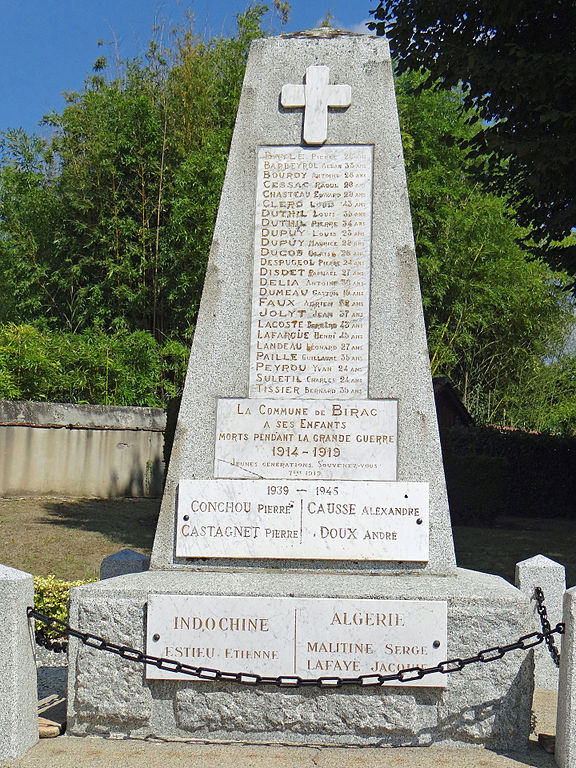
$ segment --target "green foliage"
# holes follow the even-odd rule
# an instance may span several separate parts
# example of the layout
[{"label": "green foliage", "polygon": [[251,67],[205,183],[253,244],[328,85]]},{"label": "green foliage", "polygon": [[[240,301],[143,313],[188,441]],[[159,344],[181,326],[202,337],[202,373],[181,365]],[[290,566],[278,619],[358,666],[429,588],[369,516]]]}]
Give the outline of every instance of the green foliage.
[{"label": "green foliage", "polygon": [[409,72],[398,80],[398,95],[406,158],[408,180],[433,375],[448,375],[462,395],[467,408],[481,421],[504,422],[507,406],[529,374],[541,366],[544,358],[555,353],[562,344],[573,319],[572,307],[564,290],[569,281],[566,274],[552,271],[543,261],[531,257],[518,243],[527,233],[514,222],[514,212],[502,198],[483,190],[474,179],[470,161],[461,143],[485,129],[476,112],[462,113],[462,93],[430,89],[418,90],[425,76]]},{"label": "green foliage", "polygon": [[286,0],[273,0],[273,5],[276,12],[280,18],[280,31],[282,32],[283,27],[288,23],[291,9],[290,3]]},{"label": "green foliage", "polygon": [[189,29],[178,29],[167,48],[153,40],[145,59],[127,62],[110,78],[104,57],[99,59],[83,91],[66,95],[68,104],[61,114],[50,114],[45,120],[53,129],[52,138],[46,142],[17,130],[0,135],[0,288],[6,299],[0,308],[0,322],[28,323],[69,332],[83,332],[95,327],[106,332],[148,330],[158,339],[173,335],[189,339],[195,321],[249,44],[260,33],[260,20],[266,8],[255,4],[239,17],[237,37],[202,41]]},{"label": "green foliage", "polygon": [[39,330],[31,325],[0,325],[0,398],[9,399],[117,405],[164,406],[167,400],[182,389],[189,349],[175,339],[161,345],[146,331],[126,332],[121,330],[112,335],[91,331],[75,334]]},{"label": "green foliage", "polygon": [[[92,582],[97,579],[91,579],[87,581],[75,581],[71,582],[58,579],[53,574],[46,577],[34,576],[34,606],[39,612],[67,623],[68,615],[67,605],[71,588]],[[60,634],[56,628],[50,627],[40,620],[36,620],[36,628],[43,630],[48,637],[55,638]]]},{"label": "green foliage", "polygon": [[55,308],[58,299],[50,262],[44,257],[53,250],[54,225],[61,215],[60,204],[54,190],[54,175],[51,153],[42,140],[19,129],[0,135],[0,153],[3,162],[0,168],[0,293],[2,297],[0,304],[0,322],[12,321],[20,322],[29,317],[39,318],[41,323]]},{"label": "green foliage", "polygon": [[[13,130],[0,136],[0,373],[0,398],[160,406],[177,394],[183,382],[187,350],[197,312],[249,45],[260,33],[264,6],[254,5],[239,17],[236,37],[203,41],[190,26],[177,29],[166,46],[155,39],[142,59],[115,63],[113,74],[102,56],[82,91],[68,94],[66,109],[45,119],[54,132],[48,141]],[[564,291],[568,278],[530,256],[517,244],[529,234],[514,223],[514,211],[503,198],[483,191],[472,174],[489,158],[467,154],[463,146],[483,137],[488,128],[465,91],[424,88],[428,74],[406,73],[399,81],[398,94],[433,373],[450,376],[471,411],[482,421],[494,420],[566,430],[573,429],[572,405],[558,393],[569,386],[574,370],[566,363],[543,364],[555,358],[572,316]],[[290,4],[274,2],[278,14],[285,20]],[[538,386],[541,405],[531,413]]]},{"label": "green foliage", "polygon": [[442,431],[441,437],[450,507],[454,522],[462,524],[490,524],[495,516],[555,518],[573,518],[576,489],[576,438],[546,435],[503,428],[479,427],[456,427]]},{"label": "green foliage", "polygon": [[178,393],[183,383],[187,352],[197,312],[249,45],[259,35],[264,6],[254,5],[238,18],[237,37],[203,41],[191,27],[176,29],[167,47],[153,40],[144,59],[116,63],[112,77],[104,56],[99,58],[82,92],[67,94],[67,108],[44,119],[54,132],[47,141],[18,130],[0,134],[0,322],[0,398],[159,406]]},{"label": "green foliage", "polygon": [[525,371],[517,389],[508,395],[503,405],[506,409],[506,421],[516,427],[562,435],[576,435],[576,354],[567,354],[553,361],[536,364],[532,370]]},{"label": "green foliage", "polygon": [[551,263],[576,274],[576,246],[556,243],[570,233],[576,219],[576,103],[573,96],[576,79],[576,6],[572,0],[556,0],[552,2],[484,0],[465,4],[458,0],[381,0],[373,12],[375,19],[369,26],[379,34],[387,33],[401,72],[422,67],[429,71],[426,82],[449,90],[463,82],[468,86],[462,97],[466,108],[474,107],[486,121],[486,129],[471,137],[470,145],[480,161],[477,165],[480,178],[514,203],[518,220],[525,226],[534,228],[536,244]]},{"label": "green foliage", "polygon": [[82,92],[67,94],[67,108],[44,119],[54,132],[46,141],[18,130],[0,134],[0,292],[0,398],[159,406],[177,394],[183,383],[188,350],[181,342],[190,340],[197,312],[249,45],[259,35],[264,6],[254,5],[238,18],[237,37],[203,41],[190,27],[177,29],[166,48],[153,40],[145,58],[117,64],[111,77],[105,57],[100,57]]}]

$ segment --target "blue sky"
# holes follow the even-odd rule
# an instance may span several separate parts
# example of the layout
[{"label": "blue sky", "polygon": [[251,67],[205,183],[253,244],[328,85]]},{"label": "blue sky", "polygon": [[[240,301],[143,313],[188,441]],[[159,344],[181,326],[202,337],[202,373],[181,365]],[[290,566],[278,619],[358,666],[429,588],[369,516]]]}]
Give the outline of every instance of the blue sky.
[{"label": "blue sky", "polygon": [[[121,58],[130,58],[144,52],[152,35],[152,30],[157,20],[164,20],[167,30],[183,20],[188,9],[193,14],[197,31],[208,35],[229,34],[235,30],[235,15],[246,8],[247,0],[0,0],[0,131],[20,127],[43,134],[47,129],[37,127],[43,115],[52,110],[60,111],[64,105],[63,92],[80,89],[95,60],[103,54],[113,59],[115,39]],[[347,0],[293,0],[289,22],[284,31],[290,32],[315,26],[331,11],[333,27],[365,32],[364,22],[370,18],[368,8],[376,6],[374,0],[362,0],[358,4]],[[269,13],[265,19],[265,28],[274,34],[279,31],[278,19]],[[98,40],[105,41],[99,48]]]}]

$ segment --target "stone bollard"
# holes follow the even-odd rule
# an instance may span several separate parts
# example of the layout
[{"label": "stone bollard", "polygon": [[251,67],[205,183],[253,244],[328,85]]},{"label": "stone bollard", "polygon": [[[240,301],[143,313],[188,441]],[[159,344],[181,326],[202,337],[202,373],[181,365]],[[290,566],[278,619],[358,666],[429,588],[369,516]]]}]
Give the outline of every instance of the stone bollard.
[{"label": "stone bollard", "polygon": [[38,705],[33,631],[26,614],[27,607],[33,605],[34,591],[32,575],[0,564],[0,759],[19,758],[38,741]]},{"label": "stone bollard", "polygon": [[[531,599],[538,628],[540,631],[541,625],[537,610],[538,604],[534,595],[535,586],[540,586],[544,594],[549,621],[553,628],[562,618],[562,604],[563,596],[566,590],[565,569],[562,565],[542,555],[537,555],[516,564],[515,585]],[[558,669],[555,665],[544,643],[534,649],[534,678],[535,688],[540,689],[556,690],[558,685]],[[553,635],[559,651],[561,647],[561,639],[559,635]]]},{"label": "stone bollard", "polygon": [[149,567],[150,558],[129,548],[126,548],[103,559],[100,568],[100,580],[102,580],[132,573],[147,571]]},{"label": "stone bollard", "polygon": [[563,647],[560,666],[556,734],[555,758],[559,768],[573,768],[576,764],[576,586],[566,592],[564,598],[564,615],[563,620],[566,627],[563,639]]}]

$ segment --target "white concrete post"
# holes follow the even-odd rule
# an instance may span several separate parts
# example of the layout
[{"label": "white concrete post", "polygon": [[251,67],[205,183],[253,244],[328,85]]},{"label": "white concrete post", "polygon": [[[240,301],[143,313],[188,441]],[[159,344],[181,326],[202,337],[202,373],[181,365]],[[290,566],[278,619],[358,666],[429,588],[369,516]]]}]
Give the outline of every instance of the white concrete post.
[{"label": "white concrete post", "polygon": [[564,598],[564,613],[563,620],[566,626],[563,642],[560,667],[556,732],[555,760],[560,768],[573,768],[576,764],[576,586],[566,592]]},{"label": "white concrete post", "polygon": [[34,656],[34,640],[26,614],[27,607],[33,604],[34,589],[32,575],[0,564],[0,759],[18,758],[38,741],[38,711],[36,677],[36,668]]},{"label": "white concrete post", "polygon": [[[538,604],[534,595],[535,586],[540,586],[543,590],[548,617],[552,627],[562,620],[562,601],[566,589],[565,568],[560,564],[540,554],[516,564],[515,585],[531,599],[538,630],[541,626],[537,610]],[[534,649],[534,678],[535,688],[539,689],[556,690],[558,685],[558,669],[555,665],[545,644],[541,644]],[[554,635],[555,642],[560,651],[561,645],[560,635]]]},{"label": "white concrete post", "polygon": [[100,568],[100,580],[111,578],[128,574],[146,571],[149,570],[150,558],[129,548],[126,548],[103,559]]}]

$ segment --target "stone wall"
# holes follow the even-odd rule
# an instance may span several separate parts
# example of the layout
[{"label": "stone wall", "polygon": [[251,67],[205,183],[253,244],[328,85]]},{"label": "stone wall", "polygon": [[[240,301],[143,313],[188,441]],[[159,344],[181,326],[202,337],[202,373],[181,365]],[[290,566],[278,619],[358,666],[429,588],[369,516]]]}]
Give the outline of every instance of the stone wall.
[{"label": "stone wall", "polygon": [[0,399],[0,497],[48,495],[101,498],[128,497],[156,497],[161,496],[164,476],[163,435],[166,419],[163,409],[4,401]]}]

